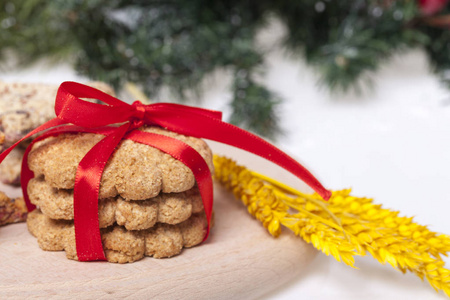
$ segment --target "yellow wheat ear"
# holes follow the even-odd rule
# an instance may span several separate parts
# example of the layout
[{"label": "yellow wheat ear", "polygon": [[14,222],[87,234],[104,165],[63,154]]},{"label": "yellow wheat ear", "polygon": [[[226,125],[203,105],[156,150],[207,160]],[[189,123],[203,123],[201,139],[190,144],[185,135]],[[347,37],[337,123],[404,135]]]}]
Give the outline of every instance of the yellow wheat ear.
[{"label": "yellow wheat ear", "polygon": [[349,189],[334,192],[328,202],[324,201],[316,194],[309,195],[300,192],[278,181],[238,165],[232,160],[222,156],[214,155],[215,176],[216,180],[232,191],[236,198],[241,200],[246,206],[250,214],[261,222],[275,238],[281,234],[282,226],[289,229],[322,252],[353,267],[355,262],[354,256],[369,253],[382,264],[388,263],[393,267],[403,272],[409,271],[422,278],[426,278],[434,290],[443,290],[450,298],[450,270],[443,268],[445,264],[441,257],[450,251],[450,237],[430,231],[427,227],[413,222],[413,218],[400,217],[398,212],[385,209],[380,205],[374,204],[372,199],[352,196]]}]

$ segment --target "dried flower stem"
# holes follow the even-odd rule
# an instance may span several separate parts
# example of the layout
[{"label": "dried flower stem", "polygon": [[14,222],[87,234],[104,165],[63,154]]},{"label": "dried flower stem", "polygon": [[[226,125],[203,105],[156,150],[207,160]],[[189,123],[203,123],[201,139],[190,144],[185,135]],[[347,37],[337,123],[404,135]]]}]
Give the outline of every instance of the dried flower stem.
[{"label": "dried flower stem", "polygon": [[383,208],[379,205],[372,203],[372,199],[350,196],[350,190],[334,191],[329,201],[325,202],[316,194],[309,195],[300,192],[286,185],[266,176],[249,170],[224,157],[214,156],[215,178],[234,193],[247,207],[249,213],[262,222],[263,226],[275,237],[281,233],[281,226],[284,226],[327,255],[331,255],[336,259],[354,267],[354,255],[364,255],[368,252],[381,263],[388,263],[393,267],[403,272],[409,271],[422,278],[426,278],[435,290],[443,290],[450,298],[450,270],[445,268],[441,255],[446,255],[450,250],[450,237],[432,232],[426,227],[413,222],[412,218],[400,217],[398,212]]}]

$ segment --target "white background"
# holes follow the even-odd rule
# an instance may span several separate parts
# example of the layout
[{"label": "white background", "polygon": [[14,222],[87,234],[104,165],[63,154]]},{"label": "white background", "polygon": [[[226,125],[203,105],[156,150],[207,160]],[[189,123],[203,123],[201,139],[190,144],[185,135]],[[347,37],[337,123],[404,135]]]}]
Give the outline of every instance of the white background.
[{"label": "white background", "polygon": [[[285,100],[279,111],[280,120],[285,133],[275,144],[297,158],[306,166],[330,189],[352,188],[354,195],[371,197],[388,208],[399,210],[405,216],[415,216],[415,222],[426,225],[434,231],[450,234],[450,197],[449,193],[450,177],[450,91],[440,86],[438,79],[429,70],[425,55],[418,50],[398,55],[385,63],[374,78],[374,88],[360,95],[353,93],[335,95],[317,86],[318,74],[300,60],[291,58],[278,49],[267,56],[268,72],[260,79]],[[447,299],[443,293],[438,294],[425,282],[411,274],[404,275],[387,265],[381,265],[370,257],[358,258],[356,264],[361,270],[356,270],[337,262],[332,258],[319,254],[304,271],[303,276],[269,295],[267,299],[381,299]],[[24,70],[10,69],[0,71],[0,80],[9,81],[59,83],[66,80],[84,80],[65,64],[50,67],[43,62]],[[225,116],[229,115],[227,104],[231,96],[229,91],[230,75],[226,72],[217,72],[205,81],[206,90],[202,101],[196,105],[225,111]],[[272,29],[263,33],[263,39],[271,45]],[[170,101],[168,94],[164,92],[160,100]],[[447,268],[450,264],[446,258]]]}]

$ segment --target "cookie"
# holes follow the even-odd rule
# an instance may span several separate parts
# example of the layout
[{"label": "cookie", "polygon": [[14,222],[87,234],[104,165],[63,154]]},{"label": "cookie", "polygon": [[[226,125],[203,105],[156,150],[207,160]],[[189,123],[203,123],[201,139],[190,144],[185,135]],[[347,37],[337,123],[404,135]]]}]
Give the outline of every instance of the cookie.
[{"label": "cookie", "polygon": [[[102,176],[99,193],[99,198],[111,198],[119,195],[126,200],[146,200],[157,196],[160,192],[167,193],[178,193],[191,189],[195,183],[195,178],[190,169],[181,162],[155,148],[129,140],[122,140],[106,165]],[[47,183],[58,189],[73,189],[74,185],[77,166],[81,160],[90,149],[104,137],[99,134],[80,133],[78,134],[65,134],[43,140],[35,144],[28,158],[29,166],[36,176],[44,176]],[[211,150],[203,140],[174,133],[161,128],[144,126],[138,129],[147,132],[156,133],[177,139],[193,147],[205,160],[212,173],[213,167]]]},{"label": "cookie", "polygon": [[[0,131],[4,132],[6,145],[10,145],[19,140],[32,130],[55,117],[54,106],[57,91],[59,86],[55,85],[31,83],[6,83],[0,81]],[[100,82],[92,82],[87,84],[101,90],[113,96],[115,91],[107,84]]]},{"label": "cookie", "polygon": [[[141,259],[145,256],[151,256],[155,258],[162,258],[171,257],[180,253],[183,247],[191,247],[201,243],[206,233],[207,227],[206,216],[202,213],[194,214],[187,220],[176,225],[172,225],[159,223],[150,229],[137,231],[130,231],[121,226],[115,225],[101,230],[101,234],[102,242],[106,258],[109,262],[124,263],[134,262]],[[27,224],[30,233],[36,237],[39,245],[43,250],[54,251],[58,251],[65,250],[67,258],[77,260],[74,225],[72,221],[62,220],[54,220],[47,217],[38,210],[35,210],[28,215]]]},{"label": "cookie", "polygon": [[[121,197],[102,199],[99,200],[99,219],[100,227],[104,228],[116,223],[123,226],[128,230],[140,230],[149,228],[154,226],[157,222],[171,224],[178,224],[188,219],[192,214],[202,212],[203,210],[203,203],[198,188],[195,187],[185,192],[166,194],[162,193],[155,197],[144,201],[126,201]],[[73,190],[57,189],[52,187],[41,177],[32,179],[29,183],[27,190],[31,202],[39,207],[43,214],[52,219],[58,219],[73,220],[74,216],[73,209]]]},{"label": "cookie", "polygon": [[[49,120],[55,117],[54,106],[58,85],[53,85],[29,83],[6,83],[0,81],[0,153],[4,149],[10,146],[19,140],[32,130]],[[0,181],[6,184],[16,185],[20,185],[20,163],[23,156],[24,150],[31,140],[23,141],[23,142],[7,156],[0,166]],[[114,96],[114,90],[107,84],[100,82],[92,82],[87,84]]]},{"label": "cookie", "polygon": [[4,192],[0,192],[0,226],[12,223],[22,222],[25,221],[27,214],[27,209],[23,198],[22,197],[14,199],[10,199]]},{"label": "cookie", "polygon": [[20,177],[22,160],[25,150],[26,149],[20,148],[14,148],[6,158],[2,162],[0,165],[0,181],[4,183],[4,184],[15,185],[17,186],[20,185]]},{"label": "cookie", "polygon": [[3,149],[3,145],[5,141],[5,135],[1,130],[0,133],[0,153]]}]

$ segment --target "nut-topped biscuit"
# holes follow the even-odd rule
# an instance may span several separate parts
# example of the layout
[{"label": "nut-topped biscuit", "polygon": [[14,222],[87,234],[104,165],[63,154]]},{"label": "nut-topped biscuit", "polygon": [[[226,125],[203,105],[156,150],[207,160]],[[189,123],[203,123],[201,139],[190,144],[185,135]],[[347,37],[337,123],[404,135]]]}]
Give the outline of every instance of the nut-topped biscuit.
[{"label": "nut-topped biscuit", "polygon": [[23,197],[13,199],[9,198],[6,194],[0,191],[0,226],[2,226],[11,223],[22,222],[26,220],[27,214],[27,210],[25,202]]},{"label": "nut-topped biscuit", "polygon": [[[58,89],[58,85],[34,83],[8,83],[0,81],[0,129],[5,135],[5,141],[8,146],[19,140],[32,130],[55,117],[54,108],[55,99]],[[108,85],[102,82],[89,82],[88,85],[101,90],[113,96],[115,91]]]},{"label": "nut-topped biscuit", "polygon": [[[136,261],[141,259],[145,256],[152,256],[155,258],[162,258],[174,256],[181,252],[183,247],[192,247],[202,242],[207,230],[207,223],[205,215],[202,213],[192,215],[188,220],[176,225],[162,224],[158,224],[150,229],[137,231],[129,231],[121,226],[112,226],[101,230],[102,242],[107,261],[121,263],[127,263]],[[37,238],[39,246],[44,250],[53,251],[58,251],[65,250],[67,258],[77,260],[74,225],[72,221],[50,219],[38,210],[29,213],[27,221],[29,231]]]},{"label": "nut-topped biscuit", "polygon": [[[99,198],[111,198],[119,195],[126,200],[144,200],[156,197],[160,192],[167,193],[178,193],[191,189],[195,183],[195,178],[190,169],[181,162],[155,148],[129,140],[122,140],[110,158],[104,170],[101,181],[99,193]],[[35,144],[28,158],[30,169],[38,176],[44,175],[46,182],[56,189],[73,189],[74,185],[77,166],[81,160],[90,149],[104,137],[100,134],[80,133],[78,134],[64,134],[46,139]],[[179,140],[193,147],[205,160],[211,171],[213,167],[211,150],[203,140],[174,133],[158,127],[150,127],[144,126],[138,130],[165,135]]]},{"label": "nut-topped biscuit", "polygon": [[[158,222],[170,224],[177,224],[186,220],[193,214],[198,213],[203,211],[203,203],[198,188],[195,187],[185,192],[164,194],[166,193],[162,193],[155,197],[147,200],[133,201],[126,201],[121,197],[102,199],[99,200],[99,223],[101,228],[105,228],[117,222],[118,225],[122,225],[128,230],[140,230],[152,227]],[[73,190],[57,189],[52,187],[41,177],[30,180],[27,190],[31,202],[39,207],[43,214],[52,219],[60,219],[71,220],[74,218],[73,205]]]}]

